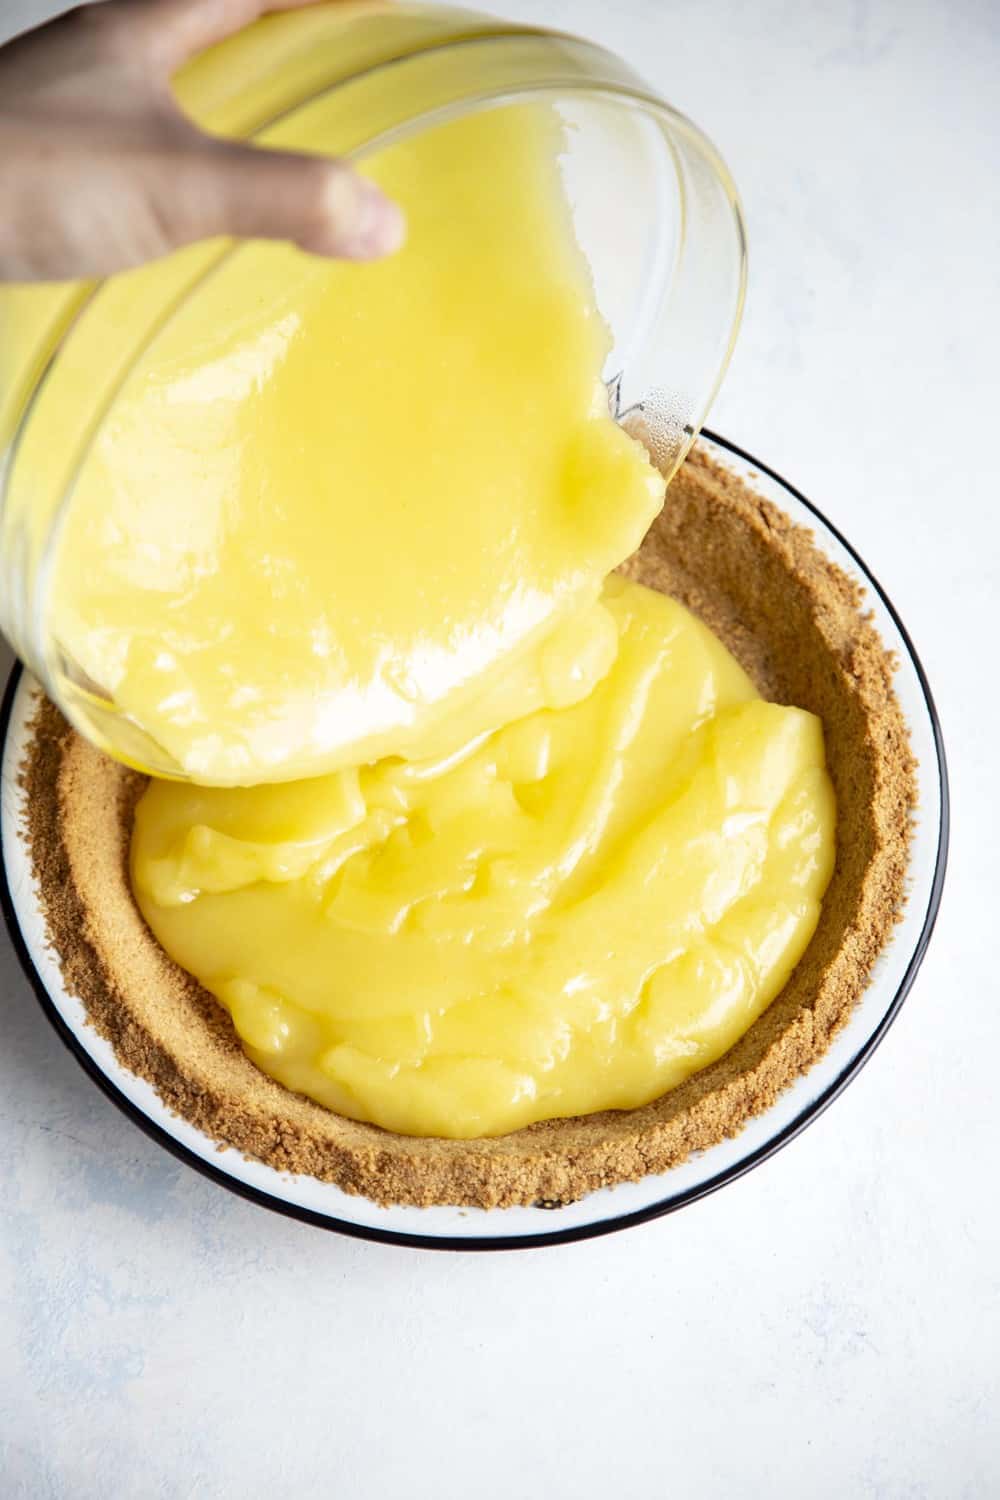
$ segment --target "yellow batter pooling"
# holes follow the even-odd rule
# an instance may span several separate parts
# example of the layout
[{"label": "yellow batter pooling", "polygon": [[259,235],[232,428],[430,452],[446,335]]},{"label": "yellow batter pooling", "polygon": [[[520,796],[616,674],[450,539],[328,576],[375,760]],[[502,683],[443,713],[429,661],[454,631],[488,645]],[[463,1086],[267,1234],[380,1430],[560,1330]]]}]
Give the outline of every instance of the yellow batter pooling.
[{"label": "yellow batter pooling", "polygon": [[465,1137],[500,1134],[536,1120],[646,1103],[728,1050],[780,990],[814,930],[833,859],[834,808],[818,720],[803,711],[764,703],[723,645],[676,602],[613,577],[591,622],[594,635],[618,637],[614,663],[588,697],[568,707],[540,708],[443,760],[405,762],[397,758],[309,782],[240,791],[153,784],[138,807],[132,874],[140,906],[162,946],[228,1006],[250,1058],[281,1082],[344,1114],[404,1133]]}]

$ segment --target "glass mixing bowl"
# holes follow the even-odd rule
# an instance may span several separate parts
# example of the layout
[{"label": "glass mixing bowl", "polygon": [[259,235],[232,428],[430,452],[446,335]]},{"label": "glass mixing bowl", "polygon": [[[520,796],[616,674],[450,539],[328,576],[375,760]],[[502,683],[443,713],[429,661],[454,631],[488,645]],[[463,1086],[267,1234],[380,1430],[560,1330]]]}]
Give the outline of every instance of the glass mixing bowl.
[{"label": "glass mixing bowl", "polygon": [[[615,418],[641,417],[642,436],[667,478],[676,470],[700,428],[730,358],[742,310],[745,280],[745,231],[735,188],[720,157],[699,130],[650,90],[624,63],[596,45],[544,30],[504,24],[470,12],[428,5],[337,4],[271,16],[188,64],[174,82],[183,106],[207,129],[272,147],[300,146],[361,162],[393,144],[474,110],[501,109],[530,99],[550,102],[567,126],[560,170],[579,242],[591,268],[599,307],[613,339],[603,374]],[[146,286],[144,268],[98,282],[0,288],[0,624],[18,653],[75,727],[116,757],[161,777],[181,775],[178,763],[75,662],[70,642],[58,639],[52,621],[52,584],[62,528],[91,449],[115,414],[116,399],[183,306],[187,317],[209,278],[222,276],[238,245],[214,239],[181,251],[157,268],[155,296]]]}]

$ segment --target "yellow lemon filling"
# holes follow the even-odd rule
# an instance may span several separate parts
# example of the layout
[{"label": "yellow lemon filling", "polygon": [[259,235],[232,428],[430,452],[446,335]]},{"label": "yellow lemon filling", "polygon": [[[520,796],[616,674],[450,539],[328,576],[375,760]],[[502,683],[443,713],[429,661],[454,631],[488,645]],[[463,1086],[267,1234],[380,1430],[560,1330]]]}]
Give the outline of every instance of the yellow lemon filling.
[{"label": "yellow lemon filling", "polygon": [[499,1134],[541,1119],[644,1104],[728,1050],[780,990],[814,930],[833,859],[834,806],[816,717],[760,701],[742,670],[710,632],[673,600],[613,577],[604,588],[600,633],[611,623],[617,649],[611,669],[581,702],[543,706],[441,760],[388,760],[307,782],[241,791],[152,784],[137,810],[132,874],[140,906],[160,943],[227,1006],[250,1057],[274,1078],[337,1111],[403,1133],[463,1137]]}]

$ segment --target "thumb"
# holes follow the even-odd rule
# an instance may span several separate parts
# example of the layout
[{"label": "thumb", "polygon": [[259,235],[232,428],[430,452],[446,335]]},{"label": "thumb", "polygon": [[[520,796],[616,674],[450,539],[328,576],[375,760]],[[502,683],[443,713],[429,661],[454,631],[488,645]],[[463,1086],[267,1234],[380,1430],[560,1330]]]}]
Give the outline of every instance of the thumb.
[{"label": "thumb", "polygon": [[170,199],[162,207],[174,237],[182,243],[219,234],[290,241],[313,254],[363,261],[375,259],[399,249],[405,238],[405,222],[401,209],[369,181],[339,161],[313,155],[274,151],[205,137],[187,156],[178,177],[163,186]]}]

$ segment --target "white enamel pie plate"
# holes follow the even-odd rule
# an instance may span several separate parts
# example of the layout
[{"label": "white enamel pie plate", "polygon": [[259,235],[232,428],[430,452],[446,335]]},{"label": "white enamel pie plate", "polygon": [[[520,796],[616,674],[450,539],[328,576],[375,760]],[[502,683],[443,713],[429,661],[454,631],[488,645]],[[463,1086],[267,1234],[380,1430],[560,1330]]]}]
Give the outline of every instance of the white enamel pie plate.
[{"label": "white enamel pie plate", "polygon": [[940,728],[926,679],[909,637],[885,594],[854,551],[807,500],[772,471],[722,439],[706,434],[702,440],[709,452],[814,533],[825,553],[864,585],[883,641],[898,654],[897,688],[919,763],[919,812],[911,855],[908,899],[903,916],[859,1006],[827,1054],[764,1115],[752,1121],[736,1139],[725,1141],[665,1174],[603,1190],[561,1208],[521,1207],[487,1211],[454,1207],[382,1207],[309,1177],[283,1174],[217,1143],[168,1111],[150,1086],[120,1065],[109,1044],[88,1025],[81,1002],[67,992],[47,939],[22,827],[24,792],[17,782],[37,685],[17,668],[11,676],[0,717],[3,752],[0,804],[4,879],[0,891],[11,939],[45,1014],[86,1071],[124,1113],[169,1151],[218,1183],[263,1206],[348,1235],[427,1248],[500,1249],[559,1243],[607,1233],[674,1211],[733,1181],[792,1140],[837,1097],[876,1049],[905,999],[924,955],[938,909],[945,871],[948,831],[948,787]]}]

